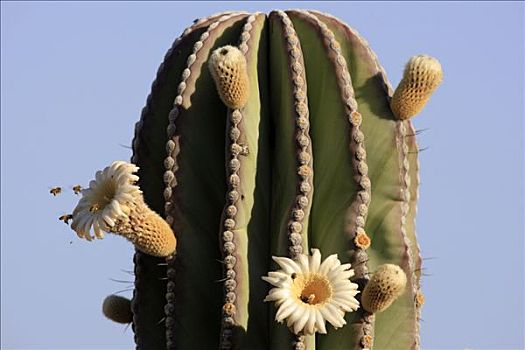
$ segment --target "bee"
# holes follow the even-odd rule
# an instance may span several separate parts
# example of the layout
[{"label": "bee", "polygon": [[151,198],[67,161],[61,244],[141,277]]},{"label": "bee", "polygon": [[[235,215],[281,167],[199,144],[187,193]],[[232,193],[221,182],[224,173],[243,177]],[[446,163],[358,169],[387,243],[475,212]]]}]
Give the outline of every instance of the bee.
[{"label": "bee", "polygon": [[89,209],[90,213],[91,211],[92,213],[97,211],[100,210],[100,205],[98,203],[94,203]]},{"label": "bee", "polygon": [[303,296],[302,294],[300,298],[302,302],[307,304],[311,304],[313,303],[315,299],[315,295],[313,294],[308,295],[310,296]]},{"label": "bee", "polygon": [[72,187],[72,189],[77,196],[82,190],[82,189],[81,185],[76,185]]},{"label": "bee", "polygon": [[70,220],[74,219],[73,218],[73,215],[69,214],[65,214],[59,217],[60,222],[61,221],[65,221],[63,222],[68,225]]},{"label": "bee", "polygon": [[55,196],[61,193],[62,189],[61,187],[53,187],[55,188],[51,188],[49,192],[54,196]]}]

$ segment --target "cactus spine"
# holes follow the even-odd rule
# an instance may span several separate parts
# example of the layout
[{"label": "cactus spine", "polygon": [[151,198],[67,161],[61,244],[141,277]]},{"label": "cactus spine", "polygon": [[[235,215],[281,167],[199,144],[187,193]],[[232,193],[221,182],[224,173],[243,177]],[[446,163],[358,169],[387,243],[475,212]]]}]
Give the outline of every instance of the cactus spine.
[{"label": "cactus spine", "polygon": [[[414,226],[419,179],[415,133],[409,118],[420,111],[441,80],[441,69],[437,61],[422,55],[410,60],[403,80],[395,93],[368,43],[355,31],[333,17],[316,11],[295,10],[263,13],[226,12],[197,21],[178,38],[163,60],[135,131],[132,162],[139,166],[139,184],[148,207],[161,215],[176,237],[165,253],[144,250],[138,243],[135,258],[135,291],[130,305],[137,349],[333,349],[342,346],[352,349],[419,349],[419,319],[423,300],[420,288],[421,259]],[[275,322],[276,308],[264,301],[268,288],[261,276],[281,286],[275,278],[285,272],[270,274],[273,255],[304,262],[311,247],[326,256],[338,256],[345,272],[362,292],[361,307],[331,324],[346,325],[340,329],[326,328],[327,335],[310,334],[314,328],[325,330],[321,321],[296,314],[297,324],[290,328]],[[329,278],[316,274],[325,298],[330,298]],[[298,282],[309,291],[299,300],[307,304],[316,304],[316,294]],[[405,279],[388,279],[392,271]],[[376,271],[370,281],[370,271]]]}]

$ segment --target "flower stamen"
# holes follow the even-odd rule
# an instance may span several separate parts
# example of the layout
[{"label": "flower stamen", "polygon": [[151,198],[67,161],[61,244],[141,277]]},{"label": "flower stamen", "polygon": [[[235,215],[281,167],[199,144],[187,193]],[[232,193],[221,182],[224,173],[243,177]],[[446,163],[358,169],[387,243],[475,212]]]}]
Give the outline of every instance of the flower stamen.
[{"label": "flower stamen", "polygon": [[300,279],[296,279],[297,282],[294,281],[294,284],[298,283],[297,288],[299,291],[298,296],[303,302],[311,305],[322,304],[330,299],[332,293],[331,288],[327,279],[320,275],[316,274],[311,274],[311,275],[304,277]]}]

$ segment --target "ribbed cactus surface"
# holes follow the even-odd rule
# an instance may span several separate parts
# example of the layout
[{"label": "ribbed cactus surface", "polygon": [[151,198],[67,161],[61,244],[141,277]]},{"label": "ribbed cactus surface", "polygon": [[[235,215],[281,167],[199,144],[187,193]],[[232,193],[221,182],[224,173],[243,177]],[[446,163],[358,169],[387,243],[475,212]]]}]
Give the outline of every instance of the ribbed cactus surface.
[{"label": "ribbed cactus surface", "polygon": [[[176,254],[166,260],[137,251],[134,259],[136,280],[132,305],[135,339],[138,349],[212,349],[216,348],[253,349],[410,349],[419,347],[420,287],[421,260],[414,222],[418,192],[418,165],[415,132],[409,120],[396,117],[389,106],[393,91],[377,58],[364,39],[354,30],[335,18],[318,12],[294,10],[257,13],[228,12],[198,20],[179,37],[165,56],[135,131],[132,162],[139,166],[139,184],[147,204],[170,224],[177,238]],[[309,252],[311,248],[318,248],[323,255],[337,254],[342,263],[351,263],[361,294],[372,273],[382,264],[398,264],[407,276],[406,290],[384,311],[373,315],[362,308],[346,314],[346,326],[336,330],[329,326],[327,335],[295,335],[285,325],[275,322],[275,306],[263,301],[270,287],[260,278],[276,267],[271,256],[295,257]],[[231,57],[235,65],[214,69],[213,62],[227,62]],[[228,96],[221,95],[221,86],[232,87]],[[236,71],[243,71],[241,80],[237,81]],[[217,84],[220,73],[227,77]]]}]

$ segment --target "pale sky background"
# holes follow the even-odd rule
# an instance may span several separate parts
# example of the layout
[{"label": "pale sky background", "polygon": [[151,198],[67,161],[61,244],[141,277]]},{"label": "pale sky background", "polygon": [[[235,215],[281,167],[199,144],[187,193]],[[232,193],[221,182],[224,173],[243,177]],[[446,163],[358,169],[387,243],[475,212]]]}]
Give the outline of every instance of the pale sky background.
[{"label": "pale sky background", "polygon": [[[333,2],[285,3],[269,2],[247,3],[242,2],[189,3],[93,2],[83,3],[1,2],[1,344],[3,349],[131,349],[133,342],[132,330],[106,320],[100,310],[104,296],[129,287],[109,278],[132,281],[134,277],[121,270],[132,270],[132,245],[117,236],[92,243],[81,241],[57,217],[71,210],[78,199],[68,187],[89,182],[95,172],[116,159],[129,160],[132,151],[120,145],[130,145],[134,129],[158,66],[171,43],[194,19],[232,8],[267,12],[272,9],[313,8],[334,14],[358,30],[371,43],[394,86],[399,82],[405,62],[414,54],[427,53],[440,59],[444,70],[444,82],[415,123],[417,129],[429,128],[418,137],[421,147],[430,147],[421,154],[421,197],[417,221],[419,240],[425,260],[426,274],[422,284],[427,300],[423,310],[422,337],[423,349],[519,349],[524,347],[524,103],[524,3],[481,2],[475,3],[355,3]],[[55,198],[48,194],[50,186],[65,186],[65,193]]]}]

